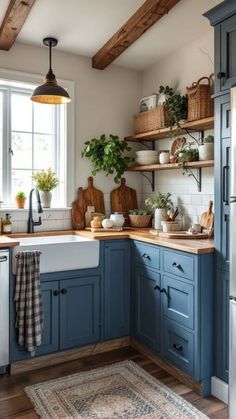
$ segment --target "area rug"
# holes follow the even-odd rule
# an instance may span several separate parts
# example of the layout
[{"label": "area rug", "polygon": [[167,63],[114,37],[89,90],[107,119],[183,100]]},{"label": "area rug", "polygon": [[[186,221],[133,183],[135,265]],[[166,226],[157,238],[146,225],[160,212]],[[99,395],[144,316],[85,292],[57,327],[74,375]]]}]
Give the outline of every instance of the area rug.
[{"label": "area rug", "polygon": [[36,411],[41,418],[46,419],[78,419],[82,418],[91,419],[136,419],[140,418],[147,419],[206,419],[207,417],[182,398],[161,383],[132,361],[125,361],[108,366],[52,380],[26,387],[25,391],[32,402]]}]

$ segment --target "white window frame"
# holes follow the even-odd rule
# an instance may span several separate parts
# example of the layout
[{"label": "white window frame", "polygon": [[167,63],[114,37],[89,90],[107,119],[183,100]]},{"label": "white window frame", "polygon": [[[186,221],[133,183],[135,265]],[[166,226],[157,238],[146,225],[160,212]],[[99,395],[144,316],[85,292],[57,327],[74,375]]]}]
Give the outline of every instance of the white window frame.
[{"label": "white window frame", "polygon": [[[64,175],[65,182],[63,186],[64,190],[65,202],[67,207],[70,206],[74,198],[75,172],[75,126],[74,128],[75,120],[74,116],[75,82],[61,79],[57,79],[59,84],[67,90],[71,98],[71,103],[62,106],[67,106],[67,110],[66,132],[65,136],[66,140],[65,173],[65,177]],[[44,77],[43,75],[39,75],[4,69],[0,69],[0,79],[5,80],[8,82],[22,83],[26,83],[37,86],[43,83]],[[7,166],[7,170],[3,170],[4,177],[3,179],[9,191],[9,184],[10,180],[6,173],[9,173],[10,168]],[[3,152],[8,154],[9,145],[6,141],[2,143],[4,148]],[[8,133],[3,133],[4,138],[9,138],[9,120],[7,126]],[[6,112],[6,108],[4,105],[4,112]],[[22,92],[23,88],[19,90]],[[6,118],[6,115],[2,116]]]}]

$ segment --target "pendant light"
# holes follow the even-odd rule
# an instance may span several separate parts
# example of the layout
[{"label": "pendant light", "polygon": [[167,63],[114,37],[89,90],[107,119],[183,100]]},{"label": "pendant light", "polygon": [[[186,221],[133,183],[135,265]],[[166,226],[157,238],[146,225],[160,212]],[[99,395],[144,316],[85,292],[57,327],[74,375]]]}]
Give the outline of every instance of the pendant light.
[{"label": "pendant light", "polygon": [[31,98],[32,101],[45,104],[64,104],[68,103],[72,100],[69,95],[65,89],[57,84],[56,78],[51,67],[51,49],[56,46],[58,42],[55,38],[48,37],[43,39],[43,44],[49,48],[49,69],[47,74],[45,78],[44,84],[37,87],[34,91]]}]

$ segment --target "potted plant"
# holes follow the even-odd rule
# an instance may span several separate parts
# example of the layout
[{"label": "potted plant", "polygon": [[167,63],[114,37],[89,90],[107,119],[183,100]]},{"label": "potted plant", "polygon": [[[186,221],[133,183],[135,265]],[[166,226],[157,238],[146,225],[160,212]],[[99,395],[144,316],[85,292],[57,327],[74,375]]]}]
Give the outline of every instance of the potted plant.
[{"label": "potted plant", "polygon": [[24,192],[21,191],[17,193],[15,199],[16,204],[17,208],[22,209],[24,209],[26,200],[26,196]]},{"label": "potted plant", "polygon": [[179,94],[172,94],[165,102],[166,107],[167,105],[167,126],[171,128],[175,126],[180,127],[180,123],[182,123],[186,121],[188,112],[188,100],[186,95],[183,96]]},{"label": "potted plant", "polygon": [[159,92],[158,105],[164,105],[167,100],[172,96],[174,95],[174,91],[172,87],[166,86],[161,85],[159,88]]},{"label": "potted plant", "polygon": [[142,209],[134,209],[129,211],[129,218],[131,227],[138,228],[145,228],[150,226],[151,219],[152,215],[150,211]]},{"label": "potted plant", "polygon": [[203,144],[199,144],[199,159],[200,161],[207,160],[213,160],[214,158],[214,136],[212,135],[208,135],[204,140]]},{"label": "potted plant", "polygon": [[171,193],[161,193],[159,192],[154,196],[145,200],[145,204],[155,210],[154,224],[154,228],[158,230],[162,228],[161,222],[164,221],[167,217],[167,211],[168,211],[173,207],[173,203],[171,200]]},{"label": "potted plant", "polygon": [[187,146],[178,153],[178,159],[179,163],[183,166],[188,162],[197,161],[199,160],[199,152],[198,148],[194,147],[192,149],[191,144],[188,144]]},{"label": "potted plant", "polygon": [[51,191],[58,186],[59,182],[58,178],[56,176],[55,171],[54,173],[50,167],[47,171],[45,170],[40,171],[33,174],[33,180],[35,181],[37,189],[40,191],[41,200],[42,202],[42,206],[45,208],[50,208],[51,206],[52,195]]},{"label": "potted plant", "polygon": [[103,134],[98,138],[94,138],[90,140],[85,142],[85,148],[82,153],[82,157],[88,157],[92,164],[92,175],[94,176],[100,171],[104,171],[107,175],[111,174],[115,174],[114,179],[115,183],[119,183],[121,178],[123,174],[127,169],[130,163],[135,160],[124,153],[131,150],[126,141],[123,140],[121,141],[118,136],[110,134],[108,138]]}]

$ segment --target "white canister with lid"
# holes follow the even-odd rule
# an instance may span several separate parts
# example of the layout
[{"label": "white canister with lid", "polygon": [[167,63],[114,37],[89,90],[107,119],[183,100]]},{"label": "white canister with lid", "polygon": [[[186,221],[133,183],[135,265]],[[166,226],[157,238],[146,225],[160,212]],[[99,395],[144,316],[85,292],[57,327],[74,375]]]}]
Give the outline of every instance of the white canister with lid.
[{"label": "white canister with lid", "polygon": [[112,214],[111,213],[110,218],[113,222],[113,226],[116,227],[122,227],[124,223],[125,220],[123,214],[121,213],[116,212]]},{"label": "white canister with lid", "polygon": [[170,151],[168,150],[161,150],[159,156],[159,163],[162,164],[168,164],[170,160]]}]

